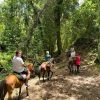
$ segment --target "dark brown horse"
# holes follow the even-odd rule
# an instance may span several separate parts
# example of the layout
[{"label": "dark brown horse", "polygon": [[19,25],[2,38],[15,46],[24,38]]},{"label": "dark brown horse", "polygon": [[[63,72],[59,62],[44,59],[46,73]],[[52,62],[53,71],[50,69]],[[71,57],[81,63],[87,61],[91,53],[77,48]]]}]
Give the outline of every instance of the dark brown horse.
[{"label": "dark brown horse", "polygon": [[40,73],[38,74],[39,78],[39,81],[41,76],[43,77],[43,82],[44,80],[44,78],[47,73],[47,79],[50,80],[53,74],[52,70],[51,70],[54,65],[55,61],[54,62],[54,58],[51,58],[49,61],[45,62],[44,62],[41,64],[39,70],[40,68]]},{"label": "dark brown horse", "polygon": [[[6,94],[8,91],[8,100],[11,100],[11,96],[13,91],[15,88],[19,88],[19,93],[18,100],[20,99],[21,90],[22,84],[23,86],[24,82],[18,79],[16,75],[12,74],[8,76],[6,78],[0,82],[0,93],[1,91],[0,96],[0,100],[4,100]],[[28,64],[27,67],[31,73],[32,71],[33,73],[33,64]],[[28,91],[28,87],[26,87],[27,97],[29,95]]]}]

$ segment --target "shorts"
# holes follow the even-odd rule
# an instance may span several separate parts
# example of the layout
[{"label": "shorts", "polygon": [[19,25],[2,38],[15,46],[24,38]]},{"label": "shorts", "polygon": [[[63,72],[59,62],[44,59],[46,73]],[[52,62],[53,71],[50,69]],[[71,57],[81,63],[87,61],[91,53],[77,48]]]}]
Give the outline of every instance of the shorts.
[{"label": "shorts", "polygon": [[24,67],[24,71],[20,73],[23,74],[28,74],[28,69]]}]

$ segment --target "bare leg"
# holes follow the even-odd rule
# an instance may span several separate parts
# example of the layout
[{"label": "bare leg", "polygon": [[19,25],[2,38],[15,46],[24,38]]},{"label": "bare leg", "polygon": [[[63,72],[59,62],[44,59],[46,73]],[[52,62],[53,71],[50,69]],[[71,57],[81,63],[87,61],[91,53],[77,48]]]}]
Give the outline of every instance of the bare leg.
[{"label": "bare leg", "polygon": [[28,70],[27,81],[30,77],[30,71]]}]

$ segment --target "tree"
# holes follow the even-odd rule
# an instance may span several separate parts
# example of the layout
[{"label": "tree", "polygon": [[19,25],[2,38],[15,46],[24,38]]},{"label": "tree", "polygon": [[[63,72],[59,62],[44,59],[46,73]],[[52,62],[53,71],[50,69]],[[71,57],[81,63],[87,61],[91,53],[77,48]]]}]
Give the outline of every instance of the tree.
[{"label": "tree", "polygon": [[99,28],[98,35],[98,59],[100,63],[100,16],[99,18],[100,12],[100,1],[98,0],[97,0],[98,12],[97,16],[98,14],[98,23],[99,21],[98,26],[98,30]]},{"label": "tree", "polygon": [[61,54],[62,48],[61,37],[60,33],[61,25],[60,27],[61,22],[60,21],[62,13],[61,10],[62,5],[63,1],[64,0],[56,0],[56,4],[54,13],[55,19],[55,25],[56,29],[55,27],[55,32],[57,35],[57,44],[58,50],[58,54]]}]

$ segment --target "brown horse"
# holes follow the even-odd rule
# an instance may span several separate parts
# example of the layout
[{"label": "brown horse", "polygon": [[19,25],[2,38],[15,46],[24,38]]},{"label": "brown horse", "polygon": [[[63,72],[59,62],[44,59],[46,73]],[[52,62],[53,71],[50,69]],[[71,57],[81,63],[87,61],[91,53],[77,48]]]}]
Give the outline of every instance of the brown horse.
[{"label": "brown horse", "polygon": [[[1,91],[0,96],[0,100],[4,100],[6,94],[8,91],[8,100],[11,100],[11,96],[14,89],[15,88],[19,88],[19,93],[18,100],[20,99],[21,89],[21,88],[24,83],[24,82],[18,79],[16,75],[12,74],[8,76],[6,78],[0,82],[0,93]],[[26,66],[29,70],[29,71],[33,73],[33,64],[29,64]],[[27,97],[29,95],[28,91],[28,87],[26,87]]]},{"label": "brown horse", "polygon": [[[42,74],[43,80],[44,81],[45,74],[47,73],[47,79],[50,80],[51,76],[52,78],[53,72],[52,73],[51,69],[54,65],[55,61],[54,62],[54,58],[51,58],[49,61],[45,62],[43,62],[40,66],[40,72],[38,76],[39,76],[39,81]],[[50,76],[50,74],[51,74],[51,75]]]}]

